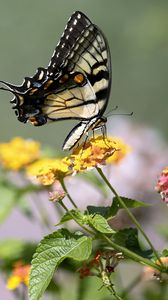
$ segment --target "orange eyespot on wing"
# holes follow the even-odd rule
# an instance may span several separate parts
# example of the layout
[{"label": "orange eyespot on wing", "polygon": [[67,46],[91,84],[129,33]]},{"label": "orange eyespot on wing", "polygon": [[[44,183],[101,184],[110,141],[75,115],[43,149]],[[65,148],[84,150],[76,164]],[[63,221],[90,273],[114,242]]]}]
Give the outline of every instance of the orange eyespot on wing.
[{"label": "orange eyespot on wing", "polygon": [[33,95],[38,89],[39,88],[36,88],[32,89],[29,93],[29,95]]},{"label": "orange eyespot on wing", "polygon": [[59,81],[60,84],[64,84],[69,78],[68,74],[67,74],[63,75],[63,76]]},{"label": "orange eyespot on wing", "polygon": [[75,75],[74,79],[75,83],[80,84],[84,82],[85,78],[83,74],[79,73],[80,74]]},{"label": "orange eyespot on wing", "polygon": [[38,125],[38,120],[37,122],[36,117],[30,117],[29,120],[30,123],[35,126]]},{"label": "orange eyespot on wing", "polygon": [[53,80],[49,80],[45,83],[44,90],[48,89],[48,88],[53,82]]}]

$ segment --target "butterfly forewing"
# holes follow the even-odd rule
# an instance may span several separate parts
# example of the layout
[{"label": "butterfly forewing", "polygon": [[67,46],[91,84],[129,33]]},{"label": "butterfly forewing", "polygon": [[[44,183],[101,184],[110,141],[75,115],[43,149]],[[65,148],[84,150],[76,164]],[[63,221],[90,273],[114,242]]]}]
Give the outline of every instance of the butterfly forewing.
[{"label": "butterfly forewing", "polygon": [[64,84],[64,87],[62,91],[47,96],[43,110],[47,115],[50,120],[66,118],[84,119],[88,120],[92,117],[96,116],[104,112],[107,103],[110,90],[110,54],[104,37],[100,30],[94,25],[82,14],[77,12],[71,18],[58,46],[57,47],[48,69],[50,73],[54,74],[58,77],[57,69],[53,69],[57,61],[57,68],[58,64],[57,58],[60,54],[60,48],[65,49],[63,53],[64,59],[64,63],[61,70],[61,76],[68,74],[72,76],[73,74],[80,73],[84,75],[85,80],[84,84],[80,85],[69,82],[69,84]]},{"label": "butterfly forewing", "polygon": [[[54,52],[51,60],[48,66],[48,76],[57,76],[62,67],[64,68],[65,60],[70,53],[71,53],[71,49],[74,45],[75,44],[77,39],[80,37],[81,33],[85,28],[91,24],[90,20],[83,14],[79,12],[75,12],[70,18],[66,26],[63,34]],[[75,29],[78,28],[78,30]]]},{"label": "butterfly forewing", "polygon": [[26,77],[21,86],[15,86],[2,81],[15,96],[12,101],[15,112],[19,121],[24,122],[30,121],[34,126],[39,126],[49,122],[68,119],[77,119],[81,121],[70,133],[66,139],[64,145],[66,149],[72,148],[84,134],[91,129],[93,129],[103,122],[103,114],[106,108],[109,96],[111,83],[111,68],[110,53],[106,39],[100,29],[95,25],[82,13],[77,11],[73,14],[69,20],[62,36],[54,52],[50,62],[47,68],[39,68],[33,77]]}]

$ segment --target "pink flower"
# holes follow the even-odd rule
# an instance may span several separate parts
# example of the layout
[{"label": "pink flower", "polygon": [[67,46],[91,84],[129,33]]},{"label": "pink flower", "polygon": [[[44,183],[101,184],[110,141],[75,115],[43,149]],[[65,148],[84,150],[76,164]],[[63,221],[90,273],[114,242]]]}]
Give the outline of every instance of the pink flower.
[{"label": "pink flower", "polygon": [[156,186],[155,189],[159,194],[160,192],[161,197],[166,204],[168,205],[168,167],[164,169],[161,174],[159,178]]}]

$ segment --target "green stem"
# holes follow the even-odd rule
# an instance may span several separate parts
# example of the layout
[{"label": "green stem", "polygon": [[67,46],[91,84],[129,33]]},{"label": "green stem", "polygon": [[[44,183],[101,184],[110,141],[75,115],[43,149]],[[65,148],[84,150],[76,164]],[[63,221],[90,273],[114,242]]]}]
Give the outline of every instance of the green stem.
[{"label": "green stem", "polygon": [[144,231],[140,224],[136,219],[135,217],[127,207],[121,198],[117,193],[108,180],[101,169],[97,167],[98,168],[96,168],[98,172],[107,185],[116,197],[121,206],[126,210],[129,216],[132,221],[137,227],[144,237],[150,246],[159,262],[162,266],[162,267],[164,266],[158,254],[153,245]]},{"label": "green stem", "polygon": [[90,230],[78,221],[78,220],[73,213],[69,210],[68,209],[62,201],[59,201],[59,203],[65,210],[72,218],[80,227],[91,235],[95,235],[95,233],[94,232]]},{"label": "green stem", "polygon": [[109,290],[111,290],[112,293],[114,297],[118,300],[123,300],[116,292],[112,284],[111,285],[111,286]]},{"label": "green stem", "polygon": [[62,186],[63,189],[67,195],[68,198],[72,204],[75,208],[78,208],[74,201],[73,200],[68,192],[63,179],[60,181],[60,182]]},{"label": "green stem", "polygon": [[162,269],[160,265],[156,264],[150,260],[140,256],[134,252],[131,251],[126,248],[119,245],[115,243],[108,237],[104,234],[102,234],[102,238],[108,242],[108,244],[112,246],[115,249],[123,253],[124,255],[125,256],[144,265],[150,266],[151,267],[155,269],[159,269],[157,270],[162,271]]}]

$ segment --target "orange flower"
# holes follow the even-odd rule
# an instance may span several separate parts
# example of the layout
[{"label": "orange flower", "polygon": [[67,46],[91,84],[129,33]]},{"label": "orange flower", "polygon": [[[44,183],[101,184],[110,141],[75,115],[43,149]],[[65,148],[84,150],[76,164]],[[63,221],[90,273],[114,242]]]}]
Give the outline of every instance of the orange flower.
[{"label": "orange flower", "polygon": [[70,158],[72,161],[72,167],[74,171],[74,172],[78,172],[83,171],[109,163],[116,163],[120,161],[125,155],[129,151],[129,147],[126,145],[120,140],[115,138],[111,138],[111,137],[106,138],[102,136],[97,136],[99,137],[93,138],[84,144],[74,150]]},{"label": "orange flower", "polygon": [[19,285],[23,283],[24,285],[28,286],[29,280],[30,269],[30,265],[25,265],[21,262],[17,262],[14,266],[14,268],[12,274],[8,279],[7,284],[7,288],[13,290],[11,289],[15,289],[19,287]]}]

